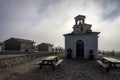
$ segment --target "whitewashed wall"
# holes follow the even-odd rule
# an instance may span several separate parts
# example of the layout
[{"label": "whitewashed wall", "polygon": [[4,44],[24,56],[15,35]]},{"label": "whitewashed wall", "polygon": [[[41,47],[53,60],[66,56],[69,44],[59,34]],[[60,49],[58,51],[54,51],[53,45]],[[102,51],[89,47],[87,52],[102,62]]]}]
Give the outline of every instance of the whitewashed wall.
[{"label": "whitewashed wall", "polygon": [[66,35],[65,37],[65,54],[67,57],[67,51],[66,50],[69,48],[73,49],[72,50],[72,57],[75,58],[76,58],[76,43],[78,40],[82,40],[84,43],[84,58],[88,58],[89,54],[89,50],[92,49],[94,53],[93,54],[95,58],[98,58],[98,38],[97,34],[86,34],[82,35]]}]

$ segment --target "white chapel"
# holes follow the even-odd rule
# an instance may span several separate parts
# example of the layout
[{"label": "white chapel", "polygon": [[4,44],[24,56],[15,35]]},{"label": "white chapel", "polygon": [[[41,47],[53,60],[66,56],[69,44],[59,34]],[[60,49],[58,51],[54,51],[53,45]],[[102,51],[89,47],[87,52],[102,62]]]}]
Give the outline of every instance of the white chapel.
[{"label": "white chapel", "polygon": [[95,59],[97,59],[99,57],[98,54],[98,34],[101,32],[94,32],[91,30],[91,26],[93,25],[89,24],[86,24],[85,22],[85,18],[87,18],[83,15],[79,15],[74,18],[75,19],[75,23],[73,27],[73,31],[72,33],[64,34],[65,40],[65,55],[66,57],[68,53],[67,50],[69,49],[73,50],[71,52],[71,57],[74,58],[83,58],[87,59],[89,58],[90,50],[92,50],[92,54],[93,54]]}]

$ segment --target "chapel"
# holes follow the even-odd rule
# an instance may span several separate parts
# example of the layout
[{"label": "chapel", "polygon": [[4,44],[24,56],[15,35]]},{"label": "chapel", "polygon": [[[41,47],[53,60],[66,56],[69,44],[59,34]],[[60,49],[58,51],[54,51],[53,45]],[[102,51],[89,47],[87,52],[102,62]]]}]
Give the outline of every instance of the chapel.
[{"label": "chapel", "polygon": [[99,57],[98,54],[98,34],[101,32],[95,32],[91,30],[91,26],[93,25],[85,23],[85,18],[87,17],[83,15],[79,15],[75,17],[74,16],[75,22],[75,24],[73,26],[73,31],[70,33],[64,34],[65,40],[65,55],[67,58],[69,48],[71,51],[71,57],[74,58],[83,58],[88,59],[90,54],[91,54],[95,57],[93,58],[96,59]]}]

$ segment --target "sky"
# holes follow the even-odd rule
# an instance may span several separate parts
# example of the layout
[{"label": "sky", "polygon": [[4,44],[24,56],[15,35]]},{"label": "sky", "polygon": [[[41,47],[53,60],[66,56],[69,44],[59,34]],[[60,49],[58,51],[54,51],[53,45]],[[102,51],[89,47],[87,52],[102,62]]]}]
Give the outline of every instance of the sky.
[{"label": "sky", "polygon": [[86,16],[85,23],[90,24],[92,24],[92,30],[95,31],[100,32],[98,42],[98,46],[99,50],[116,50],[120,51],[120,7],[119,9],[120,4],[120,0],[0,0],[0,42],[1,42],[8,39],[12,37],[34,40],[36,43],[36,45],[41,43],[44,42],[54,44],[54,46],[59,46],[64,47],[64,38],[63,34],[69,33],[73,31],[72,27],[75,24],[74,17],[80,14],[80,15],[84,15]]}]

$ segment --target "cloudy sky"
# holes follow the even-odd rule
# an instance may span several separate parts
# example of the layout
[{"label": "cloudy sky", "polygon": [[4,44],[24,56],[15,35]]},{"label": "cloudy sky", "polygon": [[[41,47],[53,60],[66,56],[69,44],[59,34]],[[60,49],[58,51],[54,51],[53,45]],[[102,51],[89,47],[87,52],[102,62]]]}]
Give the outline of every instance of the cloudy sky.
[{"label": "cloudy sky", "polygon": [[56,46],[60,46],[64,47],[64,39],[63,34],[72,32],[73,29],[72,28],[74,24],[74,17],[78,15],[79,14],[84,15],[86,16],[86,20],[85,23],[92,24],[92,30],[95,31],[101,32],[99,36],[99,49],[102,50],[120,50],[120,0],[0,0],[0,42],[1,42],[11,37],[15,37],[20,38],[33,40],[38,44],[42,42],[45,42],[54,44]]}]

